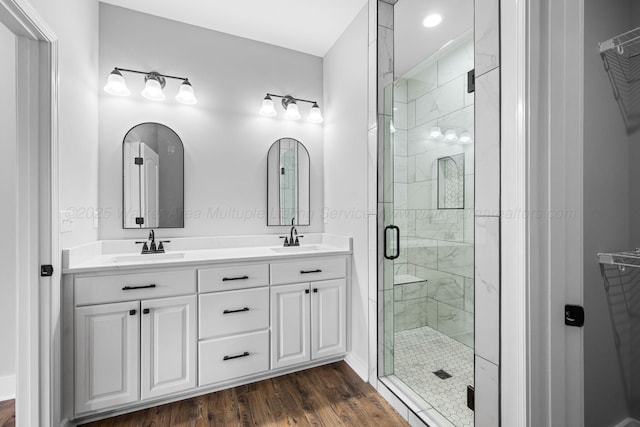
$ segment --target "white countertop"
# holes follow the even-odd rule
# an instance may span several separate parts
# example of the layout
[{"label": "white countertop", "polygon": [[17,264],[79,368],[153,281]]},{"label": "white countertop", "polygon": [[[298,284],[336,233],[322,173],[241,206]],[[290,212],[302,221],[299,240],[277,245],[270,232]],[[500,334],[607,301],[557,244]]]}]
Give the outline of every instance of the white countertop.
[{"label": "white countertop", "polygon": [[152,267],[169,267],[178,268],[219,263],[254,261],[268,261],[292,259],[313,256],[347,255],[352,253],[352,238],[327,234],[307,234],[299,247],[282,247],[282,242],[277,235],[269,236],[236,236],[170,239],[171,243],[165,244],[166,254],[139,254],[140,246],[135,244],[135,240],[100,241],[70,249],[63,250],[63,274],[72,274],[111,271],[124,271]]}]

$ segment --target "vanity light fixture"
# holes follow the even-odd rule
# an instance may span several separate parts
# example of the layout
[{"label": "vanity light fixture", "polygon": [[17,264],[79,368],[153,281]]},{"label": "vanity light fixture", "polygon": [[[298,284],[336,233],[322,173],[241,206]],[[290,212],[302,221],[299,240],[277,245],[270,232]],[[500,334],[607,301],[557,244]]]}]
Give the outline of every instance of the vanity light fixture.
[{"label": "vanity light fixture", "polygon": [[472,143],[473,141],[469,132],[467,131],[463,131],[465,132],[462,132],[457,142],[460,144],[464,145]]},{"label": "vanity light fixture", "polygon": [[113,95],[122,96],[129,96],[130,92],[126,85],[122,72],[140,74],[144,75],[145,83],[145,87],[141,93],[145,98],[155,101],[161,101],[165,99],[165,95],[163,91],[166,85],[166,79],[173,79],[182,81],[179,91],[175,98],[180,103],[191,105],[196,104],[197,100],[190,82],[187,77],[180,77],[163,74],[154,71],[148,72],[115,67],[109,76],[108,81],[104,88],[105,92]]},{"label": "vanity light fixture", "polygon": [[267,93],[262,102],[262,106],[258,114],[269,117],[275,117],[277,114],[272,97],[282,98],[282,105],[285,110],[284,118],[291,120],[297,120],[301,118],[301,116],[298,105],[298,102],[303,102],[312,104],[312,106],[307,121],[314,123],[322,123],[323,119],[320,108],[317,102],[293,97],[289,95],[279,95]]},{"label": "vanity light fixture", "polygon": [[443,135],[441,130],[439,126],[435,126],[431,128],[429,135],[429,139],[436,140],[442,139]]},{"label": "vanity light fixture", "polygon": [[458,137],[455,130],[451,129],[449,129],[445,132],[444,139],[447,142],[454,142],[458,141]]}]

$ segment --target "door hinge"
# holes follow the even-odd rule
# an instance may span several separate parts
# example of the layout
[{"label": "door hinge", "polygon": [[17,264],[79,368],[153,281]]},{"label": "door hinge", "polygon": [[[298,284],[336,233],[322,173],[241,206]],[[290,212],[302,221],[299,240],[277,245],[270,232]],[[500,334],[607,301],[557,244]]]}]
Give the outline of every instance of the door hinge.
[{"label": "door hinge", "polygon": [[144,218],[142,217],[136,217],[135,222],[138,225],[144,225]]},{"label": "door hinge", "polygon": [[571,326],[582,327],[584,324],[585,315],[583,306],[571,305],[565,305],[565,325]]},{"label": "door hinge", "polygon": [[475,69],[471,69],[467,74],[467,93],[471,93],[475,92]]},{"label": "door hinge", "polygon": [[134,160],[135,165],[143,165],[143,158],[141,157],[135,157]]},{"label": "door hinge", "polygon": [[475,405],[475,390],[474,386],[468,385],[467,388],[467,404],[468,408],[474,411]]},{"label": "door hinge", "polygon": [[53,274],[54,270],[52,265],[41,265],[41,271],[40,273],[41,277],[49,277],[53,276]]}]

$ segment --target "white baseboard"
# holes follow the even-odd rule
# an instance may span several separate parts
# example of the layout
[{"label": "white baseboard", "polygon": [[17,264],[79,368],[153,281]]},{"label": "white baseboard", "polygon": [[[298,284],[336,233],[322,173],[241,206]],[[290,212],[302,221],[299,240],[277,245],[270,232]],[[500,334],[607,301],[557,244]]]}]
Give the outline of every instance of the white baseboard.
[{"label": "white baseboard", "polygon": [[13,375],[8,376],[0,377],[0,401],[4,401],[8,400],[15,399],[16,393],[16,377],[17,376]]},{"label": "white baseboard", "polygon": [[352,353],[349,353],[345,358],[345,362],[366,382],[368,381],[368,366],[359,358]]},{"label": "white baseboard", "polygon": [[640,427],[640,421],[637,420],[632,418],[626,418],[626,419],[615,425],[614,427]]}]

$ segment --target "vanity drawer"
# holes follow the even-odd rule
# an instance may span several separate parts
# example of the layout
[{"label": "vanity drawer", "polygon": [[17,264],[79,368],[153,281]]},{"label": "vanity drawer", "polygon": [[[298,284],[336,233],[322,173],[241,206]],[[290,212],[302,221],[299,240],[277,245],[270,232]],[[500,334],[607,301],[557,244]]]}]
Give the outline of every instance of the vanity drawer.
[{"label": "vanity drawer", "polygon": [[196,293],[195,270],[184,270],[180,271],[168,271],[164,272],[101,276],[76,278],[74,283],[75,305],[84,305],[99,304],[111,302],[128,301],[191,294]]},{"label": "vanity drawer", "polygon": [[199,339],[204,339],[269,328],[269,287],[248,289],[204,294],[199,295]]},{"label": "vanity drawer", "polygon": [[242,335],[199,342],[199,386],[217,383],[269,370],[269,330]]},{"label": "vanity drawer", "polygon": [[260,264],[258,265],[252,265],[233,267],[223,267],[198,270],[199,292],[212,292],[236,289],[266,286],[268,285],[269,264]]},{"label": "vanity drawer", "polygon": [[297,283],[342,278],[346,276],[346,261],[344,257],[338,258],[319,258],[301,261],[271,264],[271,284],[274,285],[292,283]]}]

